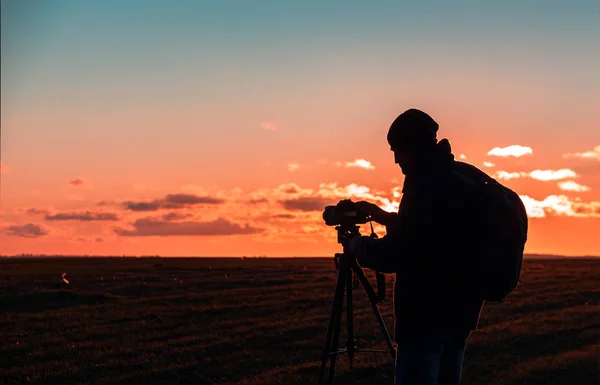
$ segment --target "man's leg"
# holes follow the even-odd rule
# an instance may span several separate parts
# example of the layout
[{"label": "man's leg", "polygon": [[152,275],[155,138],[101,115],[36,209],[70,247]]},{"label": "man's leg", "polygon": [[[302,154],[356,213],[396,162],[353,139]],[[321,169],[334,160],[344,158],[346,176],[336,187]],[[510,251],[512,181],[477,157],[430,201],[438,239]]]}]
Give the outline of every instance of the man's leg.
[{"label": "man's leg", "polygon": [[395,385],[438,385],[438,375],[440,367],[440,362],[443,352],[443,342],[433,334],[428,334],[423,336],[414,336],[399,338],[396,356],[396,362]]},{"label": "man's leg", "polygon": [[442,334],[443,346],[443,351],[440,362],[439,373],[439,380],[438,385],[459,385],[461,377],[463,360],[465,350],[468,337],[470,336],[470,331],[451,332],[447,332]]}]

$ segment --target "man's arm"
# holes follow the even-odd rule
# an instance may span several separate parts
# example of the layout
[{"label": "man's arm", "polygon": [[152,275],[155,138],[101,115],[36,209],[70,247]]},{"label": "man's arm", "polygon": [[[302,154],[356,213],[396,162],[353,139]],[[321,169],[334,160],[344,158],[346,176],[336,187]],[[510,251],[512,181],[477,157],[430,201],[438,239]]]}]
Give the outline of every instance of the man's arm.
[{"label": "man's arm", "polygon": [[382,273],[393,274],[399,269],[399,258],[401,258],[401,243],[395,242],[387,235],[380,239],[375,239],[365,236],[360,237],[355,239],[351,245],[351,253],[355,256],[358,263],[361,267],[371,269]]},{"label": "man's arm", "polygon": [[381,219],[383,221],[379,223],[387,227],[390,226],[394,225],[393,224],[397,219],[397,213],[389,212],[385,212]]},{"label": "man's arm", "polygon": [[380,239],[373,239],[369,237],[361,237],[353,240],[350,251],[354,254],[359,264],[363,267],[389,274],[394,273],[401,269],[410,268],[415,262],[415,256],[426,248],[428,242],[435,242],[431,238],[435,233],[434,226],[436,226],[434,217],[435,213],[433,194],[427,190],[419,194],[414,194],[412,199],[405,196],[401,215],[394,214],[388,217],[387,234]]}]

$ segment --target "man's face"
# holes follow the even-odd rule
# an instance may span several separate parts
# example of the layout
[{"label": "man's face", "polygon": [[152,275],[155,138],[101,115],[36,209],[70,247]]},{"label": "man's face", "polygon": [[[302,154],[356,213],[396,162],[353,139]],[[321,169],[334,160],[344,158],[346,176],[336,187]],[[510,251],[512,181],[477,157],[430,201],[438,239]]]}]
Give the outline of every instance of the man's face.
[{"label": "man's face", "polygon": [[391,148],[394,154],[394,162],[399,165],[402,171],[405,175],[409,172],[411,167],[414,162],[415,158],[415,153],[411,151],[401,150]]}]

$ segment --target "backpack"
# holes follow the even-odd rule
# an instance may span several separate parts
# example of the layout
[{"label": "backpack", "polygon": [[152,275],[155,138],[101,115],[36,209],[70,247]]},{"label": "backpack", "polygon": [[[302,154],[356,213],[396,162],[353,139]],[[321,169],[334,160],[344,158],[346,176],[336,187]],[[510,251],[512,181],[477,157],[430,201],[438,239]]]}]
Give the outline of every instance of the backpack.
[{"label": "backpack", "polygon": [[525,244],[527,240],[528,224],[528,219],[525,207],[518,194],[500,183],[475,166],[463,162],[455,161],[452,171],[453,175],[461,181],[474,196],[471,207],[477,236],[473,264],[469,269],[473,275],[472,282],[485,301],[493,303],[500,303],[519,285],[519,281]]}]

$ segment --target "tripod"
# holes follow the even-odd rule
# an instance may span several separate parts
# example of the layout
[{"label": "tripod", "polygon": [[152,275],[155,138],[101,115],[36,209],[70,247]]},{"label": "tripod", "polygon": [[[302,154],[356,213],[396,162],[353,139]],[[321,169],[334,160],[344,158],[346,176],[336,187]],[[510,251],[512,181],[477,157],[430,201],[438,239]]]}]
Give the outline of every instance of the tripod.
[{"label": "tripod", "polygon": [[[333,384],[333,380],[337,355],[347,353],[351,369],[353,366],[353,360],[355,352],[378,352],[389,353],[394,361],[396,351],[378,306],[378,301],[384,298],[385,288],[385,282],[382,274],[378,274],[378,281],[379,297],[375,292],[362,269],[351,254],[347,252],[344,246],[344,252],[335,254],[334,258],[338,274],[331,313],[329,321],[324,349],[322,355],[321,366],[318,385],[322,385],[328,360],[331,360],[329,370],[329,385]],[[353,283],[353,275],[357,278],[365,291],[370,301],[377,320],[386,339],[389,350],[357,349],[354,334],[352,295]],[[347,332],[346,349],[338,348],[344,295],[346,291],[347,306],[346,310]],[[338,243],[342,244],[343,240],[356,236],[360,236],[357,225],[349,226],[337,226],[338,236]]]}]

